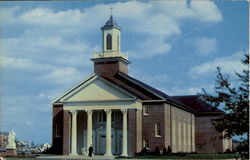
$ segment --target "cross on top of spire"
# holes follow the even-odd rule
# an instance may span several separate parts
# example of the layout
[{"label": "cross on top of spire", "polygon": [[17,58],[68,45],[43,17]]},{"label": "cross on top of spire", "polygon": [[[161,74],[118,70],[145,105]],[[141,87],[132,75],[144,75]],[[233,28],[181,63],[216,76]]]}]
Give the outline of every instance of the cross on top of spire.
[{"label": "cross on top of spire", "polygon": [[111,6],[109,9],[111,10],[111,17],[112,15],[112,10],[115,9]]}]

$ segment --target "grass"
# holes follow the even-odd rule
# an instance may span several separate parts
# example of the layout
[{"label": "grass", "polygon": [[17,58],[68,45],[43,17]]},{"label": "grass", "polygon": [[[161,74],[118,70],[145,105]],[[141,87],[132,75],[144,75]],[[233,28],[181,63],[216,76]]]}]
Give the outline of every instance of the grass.
[{"label": "grass", "polygon": [[155,156],[151,155],[141,156],[136,156],[130,158],[134,159],[132,158],[137,159],[230,159],[238,157],[241,157],[237,154],[188,154],[184,156],[171,155],[173,156]]}]

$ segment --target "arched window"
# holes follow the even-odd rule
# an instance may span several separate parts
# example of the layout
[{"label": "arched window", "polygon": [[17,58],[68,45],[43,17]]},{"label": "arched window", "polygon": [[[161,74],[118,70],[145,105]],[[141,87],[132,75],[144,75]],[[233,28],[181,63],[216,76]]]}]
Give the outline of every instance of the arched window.
[{"label": "arched window", "polygon": [[106,48],[107,50],[111,50],[112,48],[112,37],[109,33],[106,37]]}]

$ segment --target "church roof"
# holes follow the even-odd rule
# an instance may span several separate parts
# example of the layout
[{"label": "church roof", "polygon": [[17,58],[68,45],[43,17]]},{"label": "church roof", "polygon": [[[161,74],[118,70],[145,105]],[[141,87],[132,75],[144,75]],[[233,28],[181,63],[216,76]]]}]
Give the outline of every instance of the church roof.
[{"label": "church roof", "polygon": [[170,104],[182,109],[193,112],[194,110],[188,106],[184,104],[162,92],[140,81],[128,75],[121,72],[119,72],[113,76],[114,77],[110,76],[105,77],[103,76],[101,77],[116,85],[121,88],[126,90],[140,99],[146,101],[148,100],[154,102],[158,102],[156,101],[162,102],[166,102],[170,103]]},{"label": "church roof", "polygon": [[197,95],[187,95],[185,96],[173,96],[173,98],[183,103],[196,111],[197,111],[198,116],[200,113],[200,115],[209,113],[209,114],[213,115],[214,114],[223,114],[225,113],[221,110],[207,103],[203,100],[202,101],[201,96]]},{"label": "church roof", "polygon": [[109,19],[106,23],[101,29],[103,30],[106,29],[116,28],[120,30],[121,30],[121,27],[116,23],[117,22],[113,20],[113,16],[111,15]]}]

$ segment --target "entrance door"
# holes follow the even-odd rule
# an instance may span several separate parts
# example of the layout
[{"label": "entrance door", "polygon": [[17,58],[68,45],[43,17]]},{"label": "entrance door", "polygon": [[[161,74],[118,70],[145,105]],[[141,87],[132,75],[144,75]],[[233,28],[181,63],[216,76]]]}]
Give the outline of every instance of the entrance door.
[{"label": "entrance door", "polygon": [[97,154],[105,154],[106,148],[106,135],[99,135],[99,139],[98,140],[99,144],[98,145],[98,149],[99,153]]},{"label": "entrance door", "polygon": [[[96,140],[94,144],[95,146],[93,147],[97,150],[95,150],[95,154],[105,154],[106,152],[106,128],[102,126],[97,129],[96,130],[94,135],[94,139]],[[116,130],[113,128],[112,127],[111,138],[112,136],[111,141],[112,142],[111,144],[112,150],[111,148],[112,154],[116,155],[121,153],[121,140],[122,142],[121,135],[121,130]]]}]

